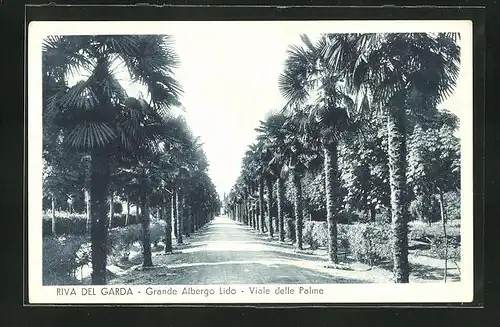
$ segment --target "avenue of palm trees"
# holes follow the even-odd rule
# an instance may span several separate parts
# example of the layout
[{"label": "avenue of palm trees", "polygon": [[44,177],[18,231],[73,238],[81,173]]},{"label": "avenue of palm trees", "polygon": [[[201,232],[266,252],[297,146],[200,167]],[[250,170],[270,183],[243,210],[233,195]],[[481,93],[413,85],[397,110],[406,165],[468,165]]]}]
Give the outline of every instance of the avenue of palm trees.
[{"label": "avenue of palm trees", "polygon": [[[245,153],[239,177],[222,205],[208,171],[209,163],[201,144],[182,115],[175,115],[172,109],[181,107],[182,86],[177,82],[174,72],[182,60],[176,53],[173,38],[158,35],[98,36],[60,36],[46,38],[43,47],[43,121],[44,198],[52,200],[53,230],[55,235],[55,202],[58,197],[84,193],[91,244],[92,284],[106,284],[107,240],[115,199],[119,198],[127,204],[127,220],[131,205],[140,213],[143,267],[152,267],[150,217],[152,213],[165,221],[165,253],[172,252],[172,230],[180,245],[184,237],[211,221],[223,206],[230,217],[285,242],[288,223],[292,222],[296,248],[303,249],[303,226],[308,216],[327,221],[328,253],[333,266],[340,266],[338,224],[354,215],[367,222],[374,222],[384,207],[391,224],[390,244],[395,282],[404,283],[409,281],[410,268],[408,260],[408,224],[411,216],[431,223],[432,203],[439,203],[438,211],[445,222],[448,194],[459,192],[460,152],[459,142],[453,134],[458,125],[458,117],[445,110],[438,110],[439,104],[452,94],[459,75],[460,59],[459,35],[451,33],[324,34],[315,42],[303,35],[301,45],[290,45],[283,71],[276,85],[283,97],[284,108],[275,108],[256,128],[258,136]],[[136,98],[129,96],[117,74],[118,70],[125,70],[132,81],[146,88],[147,94]]]},{"label": "avenue of palm trees", "polygon": [[[154,209],[167,222],[165,233],[165,252],[172,252],[171,232],[173,227],[178,243],[182,243],[182,236],[190,233],[212,219],[219,206],[218,195],[208,173],[208,162],[202,147],[182,117],[170,115],[170,109],[178,104],[182,89],[174,77],[173,70],[180,63],[169,37],[153,35],[135,36],[67,36],[46,38],[43,48],[43,77],[44,99],[43,118],[44,196],[52,198],[52,215],[54,215],[54,202],[58,196],[85,190],[91,239],[92,284],[106,284],[107,233],[110,222],[108,218],[108,202],[113,216],[113,199],[118,196],[126,201],[128,214],[131,204],[140,209],[140,222],[142,226],[143,266],[151,266],[150,210]],[[145,86],[148,92],[147,97],[133,98],[128,95],[115,74],[124,66],[132,81]],[[68,80],[76,76],[81,79],[73,85],[68,85]]]},{"label": "avenue of palm trees", "polygon": [[387,34],[324,34],[315,42],[302,35],[302,45],[290,45],[287,59],[278,85],[287,105],[270,113],[257,128],[258,136],[244,156],[240,176],[225,200],[225,207],[232,217],[272,236],[276,232],[281,242],[285,240],[285,215],[294,222],[296,247],[302,250],[304,214],[318,212],[326,215],[329,256],[333,266],[339,265],[337,230],[338,220],[348,214],[367,211],[367,221],[374,221],[377,209],[387,206],[391,223],[391,249],[395,282],[405,283],[409,282],[408,241],[408,226],[411,202],[417,215],[428,217],[431,198],[435,193],[441,208],[441,217],[445,218],[443,193],[457,190],[459,186],[459,146],[451,131],[457,126],[457,117],[446,111],[437,110],[437,106],[453,92],[459,74],[460,49],[457,43],[459,35],[448,33]]}]

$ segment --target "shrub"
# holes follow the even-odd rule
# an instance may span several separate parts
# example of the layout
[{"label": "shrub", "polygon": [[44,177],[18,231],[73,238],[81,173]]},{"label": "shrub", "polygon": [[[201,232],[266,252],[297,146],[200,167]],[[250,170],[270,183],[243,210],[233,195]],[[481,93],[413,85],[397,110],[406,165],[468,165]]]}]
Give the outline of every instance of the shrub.
[{"label": "shrub", "polygon": [[85,243],[89,242],[88,238],[84,236],[68,236],[58,237],[49,236],[43,237],[42,246],[42,258],[43,280],[43,284],[73,284],[78,283],[74,275],[76,269],[87,264],[90,260],[90,256],[85,254],[80,250]]},{"label": "shrub", "polygon": [[[90,263],[91,259],[91,244],[88,236],[78,235],[69,235],[65,236],[49,236],[43,237],[43,276],[44,284],[58,285],[69,284],[76,284],[80,283],[74,276],[77,269]],[[128,260],[131,245],[137,242],[141,242],[142,228],[140,224],[135,224],[124,227],[113,228],[109,232],[107,240],[107,247],[108,261],[113,261],[117,259],[121,261]],[[156,246],[164,237],[164,222],[160,221],[152,221],[150,227],[151,243]]]},{"label": "shrub", "polygon": [[141,240],[141,234],[142,230],[140,225],[137,224],[119,228],[112,229],[109,233],[107,245],[108,247],[108,254],[112,257],[117,257],[121,260],[128,260],[130,252],[130,246],[137,242]]},{"label": "shrub", "polygon": [[[303,237],[304,242],[309,245],[312,249],[316,249],[320,247],[328,248],[328,227],[327,222],[317,222],[311,221],[309,222],[305,222],[304,226]],[[339,252],[343,253],[344,257],[348,255],[347,254],[349,249],[349,243],[348,230],[352,225],[341,224],[337,224],[337,245]]]},{"label": "shrub", "polygon": [[[442,237],[443,231],[442,226],[440,222],[434,223],[430,226],[426,223],[419,221],[414,221],[409,223],[409,240],[431,241],[431,243],[434,239]],[[460,242],[460,226],[449,226],[455,224],[452,222],[448,222],[447,227],[447,231],[448,237],[455,239],[456,242]]]},{"label": "shrub", "polygon": [[[87,233],[87,219],[85,215],[74,214],[72,215],[65,215],[61,213],[56,213],[56,234],[61,235],[83,235]],[[42,226],[42,235],[45,236],[52,235],[52,222],[50,216],[44,216]]]},{"label": "shrub", "polygon": [[319,222],[307,221],[304,223],[303,236],[303,241],[311,247],[311,249],[316,249],[319,247],[326,247],[328,244],[328,239],[327,222]]},{"label": "shrub", "polygon": [[[87,233],[87,218],[86,214],[71,214],[62,212],[56,214],[56,235],[83,235]],[[52,224],[51,217],[48,213],[43,216],[42,230],[43,236],[47,236],[52,235]],[[115,215],[111,222],[111,228],[121,227],[125,227],[126,217],[125,213],[120,215]],[[139,223],[135,215],[129,215],[129,223],[130,225]]]},{"label": "shrub", "polygon": [[[130,253],[130,246],[137,242],[142,242],[142,226],[139,224],[135,224],[124,227],[115,228],[110,230],[108,238],[108,254],[112,257],[118,257],[122,260],[127,259]],[[151,242],[155,247],[159,241],[162,241],[165,235],[164,228],[165,223],[159,222],[151,222],[150,227],[150,238]]]},{"label": "shrub", "polygon": [[447,238],[447,255],[445,255],[444,237],[435,238],[431,244],[431,252],[437,257],[441,259],[445,259],[446,258],[450,260],[455,262],[459,262],[461,258],[461,247],[459,242],[457,242],[455,238]]},{"label": "shrub", "polygon": [[166,223],[161,220],[157,220],[159,221],[152,221],[150,227],[150,235],[151,243],[155,246],[157,246],[159,242],[164,240],[165,236],[165,227]]},{"label": "shrub", "polygon": [[371,266],[392,258],[392,249],[390,245],[390,241],[391,235],[390,226],[386,224],[360,223],[350,225],[347,231],[347,235],[350,251],[355,259],[360,262],[366,263]]}]

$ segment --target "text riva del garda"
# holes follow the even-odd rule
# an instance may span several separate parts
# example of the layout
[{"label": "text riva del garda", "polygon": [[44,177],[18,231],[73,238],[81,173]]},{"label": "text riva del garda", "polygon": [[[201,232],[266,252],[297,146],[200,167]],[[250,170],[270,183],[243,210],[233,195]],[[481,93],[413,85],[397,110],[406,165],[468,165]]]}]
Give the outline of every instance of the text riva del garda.
[{"label": "text riva del garda", "polygon": [[56,296],[74,296],[78,295],[87,296],[94,296],[98,295],[109,296],[128,296],[142,293],[149,296],[161,295],[174,296],[182,295],[183,296],[202,296],[206,297],[218,294],[221,295],[235,295],[239,293],[246,293],[252,295],[313,295],[324,294],[323,288],[314,288],[310,286],[300,286],[296,287],[284,286],[273,287],[261,286],[249,286],[243,289],[237,290],[236,288],[227,286],[213,287],[200,287],[186,286],[181,289],[170,287],[158,286],[156,287],[146,287],[145,291],[134,290],[130,287],[104,287],[100,288],[90,287],[79,288],[69,287],[58,287],[56,291]]}]

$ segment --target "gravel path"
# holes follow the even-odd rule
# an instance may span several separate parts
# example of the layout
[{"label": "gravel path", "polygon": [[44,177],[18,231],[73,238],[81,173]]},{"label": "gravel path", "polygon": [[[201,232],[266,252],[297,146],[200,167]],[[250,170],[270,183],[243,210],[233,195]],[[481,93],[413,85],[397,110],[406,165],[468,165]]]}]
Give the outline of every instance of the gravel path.
[{"label": "gravel path", "polygon": [[[390,269],[376,268],[370,269],[365,265],[353,262],[349,263],[351,269],[345,270],[328,268],[327,253],[322,250],[297,252],[290,243],[281,243],[225,216],[217,218],[184,240],[184,244],[174,244],[174,254],[165,254],[160,251],[153,253],[153,268],[141,269],[142,255],[138,252],[131,260],[136,265],[110,280],[109,284],[162,285],[253,284],[315,284],[338,283],[392,283],[392,273]],[[411,255],[412,271],[409,282],[442,282],[442,270],[439,262],[417,257]],[[450,281],[458,279],[455,272],[451,270]]]}]

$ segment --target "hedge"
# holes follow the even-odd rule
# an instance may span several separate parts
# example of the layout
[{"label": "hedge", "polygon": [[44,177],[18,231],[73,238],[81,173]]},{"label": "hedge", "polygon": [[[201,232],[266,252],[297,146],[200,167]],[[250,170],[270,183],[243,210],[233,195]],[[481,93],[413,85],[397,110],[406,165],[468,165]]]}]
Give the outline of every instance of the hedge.
[{"label": "hedge", "polygon": [[372,266],[391,259],[392,257],[391,233],[390,225],[386,224],[370,223],[356,223],[346,228],[346,235],[349,251],[357,261],[368,264]]},{"label": "hedge", "polygon": [[[351,224],[337,224],[337,237],[339,254],[346,256],[349,252],[355,260],[372,265],[378,264],[388,260],[392,260],[392,247],[391,238],[392,232],[391,225],[386,223],[355,223]],[[442,230],[440,224],[434,224],[429,227],[425,223],[415,222],[410,223],[409,240],[419,240],[423,238],[428,238],[432,243],[431,252],[437,256],[442,258]],[[311,249],[316,249],[320,247],[328,248],[328,231],[326,222],[308,221],[304,221],[303,234],[303,240],[305,244],[309,245]],[[448,240],[449,252],[448,254],[450,258],[459,258],[460,244],[459,226],[455,227],[449,226]],[[285,220],[285,225],[286,237],[290,240],[295,242],[295,224],[294,219],[287,217]]]},{"label": "hedge", "polygon": [[[71,215],[61,215],[56,215],[56,235],[83,235],[87,234],[87,219],[86,215],[81,215],[77,214]],[[42,228],[43,232],[42,236],[52,235],[52,221],[50,216],[46,215],[43,218],[43,224]],[[121,227],[125,226],[126,217],[125,213],[120,215],[115,215],[111,223],[111,228]],[[139,223],[135,215],[129,215],[129,223],[130,225]]]}]

